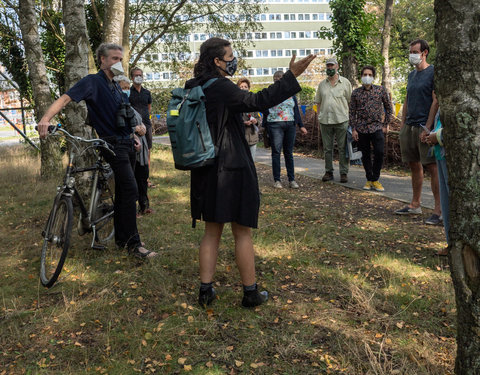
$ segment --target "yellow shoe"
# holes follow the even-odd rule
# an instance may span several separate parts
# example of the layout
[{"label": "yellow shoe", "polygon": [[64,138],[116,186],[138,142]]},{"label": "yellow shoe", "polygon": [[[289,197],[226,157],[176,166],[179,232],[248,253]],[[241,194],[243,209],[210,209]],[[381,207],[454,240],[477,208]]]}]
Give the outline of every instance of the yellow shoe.
[{"label": "yellow shoe", "polygon": [[366,181],[366,182],[363,188],[365,190],[371,190],[372,188],[372,182],[370,181]]},{"label": "yellow shoe", "polygon": [[371,182],[372,187],[375,191],[379,191],[381,192],[385,191],[384,187],[382,185],[379,181],[375,181]]}]

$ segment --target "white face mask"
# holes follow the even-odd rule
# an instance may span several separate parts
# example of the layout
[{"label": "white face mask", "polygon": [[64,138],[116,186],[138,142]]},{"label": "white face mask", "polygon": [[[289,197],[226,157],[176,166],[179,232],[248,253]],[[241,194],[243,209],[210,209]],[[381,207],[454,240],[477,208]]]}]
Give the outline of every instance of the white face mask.
[{"label": "white face mask", "polygon": [[139,85],[143,83],[143,77],[141,76],[136,76],[133,80],[134,83]]},{"label": "white face mask", "polygon": [[409,54],[409,62],[413,65],[419,65],[422,61],[421,54]]},{"label": "white face mask", "polygon": [[367,85],[371,85],[373,83],[374,79],[372,76],[362,76],[361,79],[362,84]]},{"label": "white face mask", "polygon": [[110,69],[115,76],[121,75],[124,74],[124,70],[121,62],[118,62],[114,64],[110,67]]}]

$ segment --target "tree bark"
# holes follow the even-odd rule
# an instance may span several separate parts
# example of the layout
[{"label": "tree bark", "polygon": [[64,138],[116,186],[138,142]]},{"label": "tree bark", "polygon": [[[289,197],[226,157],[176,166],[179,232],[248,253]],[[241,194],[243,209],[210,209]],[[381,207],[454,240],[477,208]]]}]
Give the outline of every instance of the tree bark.
[{"label": "tree bark", "polygon": [[[19,0],[18,15],[25,51],[29,72],[29,76],[33,93],[35,118],[39,121],[52,102],[49,85],[46,72],[44,56],[42,50],[38,30],[38,21],[36,16],[34,0]],[[40,141],[41,147],[41,175],[44,177],[50,177],[56,174],[62,168],[60,147],[58,140],[53,137],[49,137]]]},{"label": "tree bark", "polygon": [[392,91],[391,72],[389,63],[389,59],[390,35],[392,20],[393,6],[393,0],[386,0],[385,3],[384,24],[382,32],[382,40],[381,53],[384,61],[382,68],[382,84],[390,95]]},{"label": "tree bark", "polygon": [[123,31],[125,15],[125,6],[126,0],[108,0],[105,5],[105,16],[104,29],[103,42],[110,43],[115,43],[122,46],[123,40]]},{"label": "tree bark", "polygon": [[130,49],[130,39],[129,41],[130,33],[130,19],[129,0],[125,0],[125,11],[122,37],[123,57],[123,66],[126,76],[129,77],[129,71]]},{"label": "tree bark", "polygon": [[444,128],[444,135],[450,192],[450,250],[449,259],[457,306],[457,355],[454,373],[464,375],[480,374],[480,178],[480,98],[478,92],[480,85],[480,2],[476,0],[435,0],[436,21],[435,34],[437,49],[435,72],[435,84],[441,112],[441,118]]},{"label": "tree bark", "polygon": [[[65,68],[66,90],[70,89],[74,84],[88,74],[89,58],[89,53],[90,49],[88,40],[84,6],[84,0],[63,0],[63,22],[65,26],[65,39],[66,43],[65,58]],[[76,103],[72,101],[65,107],[65,115],[66,127],[71,134],[87,139],[91,139],[93,134],[93,129],[84,123],[87,116],[87,109],[84,102]],[[89,165],[93,165],[95,159],[93,153],[85,154],[81,159],[77,159],[76,166],[81,167]],[[76,180],[84,197],[88,196],[87,188],[89,184],[87,174],[83,174],[81,178]]]},{"label": "tree bark", "polygon": [[345,55],[342,60],[342,75],[346,78],[351,82],[353,88],[355,88],[359,86],[358,79],[358,69],[357,65],[358,63],[352,52]]}]

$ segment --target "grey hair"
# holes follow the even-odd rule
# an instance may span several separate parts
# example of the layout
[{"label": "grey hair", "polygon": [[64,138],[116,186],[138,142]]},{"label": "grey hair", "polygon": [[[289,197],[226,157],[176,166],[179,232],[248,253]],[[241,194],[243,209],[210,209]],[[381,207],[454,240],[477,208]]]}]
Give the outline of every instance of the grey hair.
[{"label": "grey hair", "polygon": [[96,51],[96,56],[98,65],[99,64],[101,64],[101,57],[108,57],[108,52],[111,50],[119,50],[123,52],[123,47],[117,44],[113,43],[104,43],[100,44]]},{"label": "grey hair", "polygon": [[130,80],[124,75],[117,75],[119,76],[114,76],[113,80],[119,83],[121,82],[125,82],[129,84],[130,84]]}]

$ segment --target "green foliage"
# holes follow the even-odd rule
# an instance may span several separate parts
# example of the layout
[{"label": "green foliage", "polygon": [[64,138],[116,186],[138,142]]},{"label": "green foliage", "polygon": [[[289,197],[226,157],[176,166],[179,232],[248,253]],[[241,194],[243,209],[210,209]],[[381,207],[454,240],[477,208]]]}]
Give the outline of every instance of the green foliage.
[{"label": "green foliage", "polygon": [[20,31],[16,30],[15,23],[10,19],[8,17],[6,12],[0,24],[0,63],[4,66],[14,82],[18,85],[21,95],[30,102],[32,101],[32,89],[28,77],[28,71],[27,62],[24,55],[23,48],[20,41]]},{"label": "green foliage", "polygon": [[320,28],[320,38],[324,38],[333,40],[333,48],[341,66],[343,58],[351,56],[355,58],[359,67],[366,64],[377,65],[381,62],[381,56],[378,46],[369,42],[369,37],[372,32],[377,18],[375,14],[365,12],[366,0],[330,0],[330,6],[332,13],[332,29],[325,27]]},{"label": "green foliage", "polygon": [[174,88],[167,88],[163,89],[155,89],[151,91],[152,99],[152,114],[159,114],[163,116],[166,115],[168,104],[171,98],[171,92]]},{"label": "green foliage", "polygon": [[[424,39],[430,44],[430,51],[427,61],[432,64],[435,60],[436,50],[434,34],[435,16],[433,4],[434,0],[398,0],[394,2],[391,32],[391,42],[389,52],[390,62],[393,78],[393,100],[400,102],[404,102],[407,76],[414,69],[408,61],[409,46],[410,42],[416,39]],[[381,10],[382,16],[378,18],[374,29],[380,30],[383,26],[383,15],[385,4],[385,0],[373,0],[373,4]],[[380,46],[380,34],[377,34],[376,39]]]},{"label": "green foliage", "polygon": [[54,78],[52,81],[57,84],[60,94],[65,93],[65,74],[64,70],[65,66],[65,42],[64,35],[61,29],[63,20],[62,19],[62,12],[52,9],[46,9],[43,13],[42,21],[43,21],[40,37],[43,52],[44,52],[46,67],[52,74]]},{"label": "green foliage", "polygon": [[299,104],[310,104],[314,102],[315,95],[316,93],[316,89],[310,86],[305,85],[301,85],[302,91],[297,94],[297,99],[298,97]]}]

